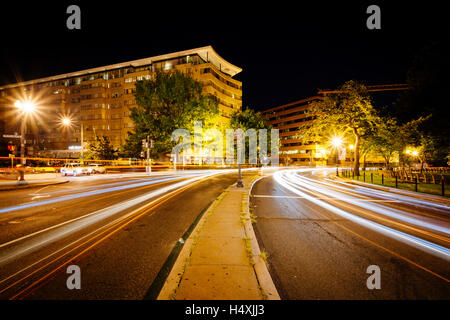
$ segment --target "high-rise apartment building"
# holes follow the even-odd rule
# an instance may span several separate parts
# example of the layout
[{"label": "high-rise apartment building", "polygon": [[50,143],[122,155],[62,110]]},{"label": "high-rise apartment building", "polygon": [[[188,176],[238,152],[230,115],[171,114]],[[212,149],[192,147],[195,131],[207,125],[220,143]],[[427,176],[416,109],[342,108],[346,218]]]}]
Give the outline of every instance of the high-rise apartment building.
[{"label": "high-rise apartment building", "polygon": [[[218,55],[211,46],[198,48],[84,70],[23,82],[0,86],[0,122],[4,123],[2,135],[17,145],[17,139],[23,119],[19,118],[17,110],[14,106],[15,101],[33,100],[37,104],[36,112],[27,120],[26,135],[27,155],[37,155],[39,151],[45,150],[54,157],[65,157],[76,156],[74,149],[79,149],[81,145],[81,128],[83,128],[83,142],[88,143],[93,142],[96,136],[108,136],[113,145],[117,147],[124,143],[128,133],[133,127],[129,108],[136,105],[134,96],[136,80],[153,79],[157,71],[178,70],[192,77],[203,84],[204,92],[214,95],[218,99],[222,122],[227,122],[232,112],[242,108],[242,83],[232,77],[243,70],[228,62]],[[72,119],[73,130],[65,129],[61,123],[61,119],[67,116]]]},{"label": "high-rise apartment building", "polygon": [[323,155],[320,153],[321,149],[317,144],[306,141],[302,136],[307,126],[313,124],[313,117],[311,113],[312,106],[316,103],[320,103],[322,97],[318,96],[312,97],[264,110],[262,113],[265,118],[273,128],[279,129],[280,147],[279,146],[280,163],[289,164],[312,165],[324,162]]}]

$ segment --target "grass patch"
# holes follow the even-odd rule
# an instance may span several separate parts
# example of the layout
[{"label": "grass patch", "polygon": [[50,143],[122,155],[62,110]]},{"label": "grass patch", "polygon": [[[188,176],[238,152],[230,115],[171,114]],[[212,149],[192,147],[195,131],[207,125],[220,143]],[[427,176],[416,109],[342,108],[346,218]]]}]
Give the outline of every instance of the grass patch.
[{"label": "grass patch", "polygon": [[264,249],[262,252],[261,250],[260,257],[262,258],[267,265],[267,260],[269,256],[269,255]]},{"label": "grass patch", "polygon": [[255,262],[253,258],[253,253],[251,243],[251,239],[247,237],[245,237],[244,240],[246,248],[247,255],[249,259],[250,264],[253,266],[255,265]]},{"label": "grass patch", "polygon": [[[364,179],[363,173],[358,177],[346,177],[341,174],[340,173],[340,177],[351,181],[357,181],[369,183],[376,185],[384,186],[388,187],[395,188],[395,178],[388,177],[384,176],[383,178],[378,172],[369,172],[366,172],[365,181]],[[417,188],[417,192],[428,193],[426,194],[442,195],[442,190],[441,184],[423,183],[418,183]],[[411,191],[415,191],[415,182],[402,182],[398,181],[398,189],[402,189]],[[450,185],[445,185],[445,197],[450,197]],[[374,175],[371,177],[371,173]]]}]

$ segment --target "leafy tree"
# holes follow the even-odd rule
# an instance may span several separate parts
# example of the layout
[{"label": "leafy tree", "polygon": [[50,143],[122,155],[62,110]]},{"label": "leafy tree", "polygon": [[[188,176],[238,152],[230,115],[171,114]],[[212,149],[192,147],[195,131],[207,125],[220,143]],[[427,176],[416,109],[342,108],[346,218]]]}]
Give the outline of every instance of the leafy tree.
[{"label": "leafy tree", "polygon": [[243,130],[247,130],[252,128],[257,130],[258,129],[270,129],[271,127],[266,121],[266,120],[261,113],[247,107],[243,110],[235,111],[231,116],[230,120],[230,124],[231,128],[235,129],[240,128]]},{"label": "leafy tree", "polygon": [[141,152],[141,141],[147,136],[155,142],[151,153],[169,152],[176,143],[170,140],[172,132],[177,129],[186,129],[193,133],[194,121],[203,121],[203,128],[217,126],[219,115],[217,99],[212,95],[203,93],[203,85],[189,76],[178,71],[173,72],[158,72],[153,80],[144,80],[136,82],[136,91],[135,96],[137,107],[130,108],[131,113],[130,117],[134,123],[134,131],[130,132],[126,142],[121,151],[122,156],[135,157]]},{"label": "leafy tree", "polygon": [[418,128],[417,139],[422,139],[423,143],[424,153],[429,161],[441,166],[446,164],[447,158],[450,153],[450,127],[448,124],[448,109],[450,105],[450,96],[447,91],[450,86],[450,48],[448,45],[449,40],[447,34],[445,39],[441,39],[428,45],[416,56],[407,76],[408,90],[401,94],[398,100],[395,104],[397,115],[400,123],[405,123],[417,117],[423,117],[432,116],[426,121],[422,121]]},{"label": "leafy tree", "polygon": [[[267,120],[263,117],[261,113],[247,107],[243,110],[236,111],[231,114],[230,121],[230,127],[235,130],[237,129],[241,129],[244,131],[251,129],[255,129],[259,142],[259,129],[267,129],[267,154],[270,155],[271,147],[271,134],[270,129],[272,129],[272,126],[268,124]],[[248,137],[246,137],[246,155],[249,151]]]},{"label": "leafy tree", "polygon": [[399,137],[402,131],[400,127],[395,119],[391,117],[392,118],[383,118],[379,123],[376,128],[376,134],[371,135],[366,139],[368,143],[372,146],[373,150],[378,153],[384,158],[386,167],[389,168],[392,157],[397,153],[401,152],[402,149],[401,144]]},{"label": "leafy tree", "polygon": [[330,133],[335,132],[345,136],[352,136],[354,140],[354,151],[355,155],[354,162],[354,166],[355,174],[359,174],[361,145],[364,138],[373,133],[381,120],[373,106],[369,95],[365,86],[359,82],[351,80],[346,82],[336,92],[326,96],[322,102],[317,104],[312,108],[315,115],[314,125],[309,127],[305,135],[310,141],[325,144],[327,140],[331,139]]},{"label": "leafy tree", "polygon": [[87,154],[86,158],[90,158],[98,160],[112,160],[117,159],[117,151],[112,145],[109,139],[109,137],[105,136],[96,136],[96,139],[94,143],[89,146],[89,151]]}]

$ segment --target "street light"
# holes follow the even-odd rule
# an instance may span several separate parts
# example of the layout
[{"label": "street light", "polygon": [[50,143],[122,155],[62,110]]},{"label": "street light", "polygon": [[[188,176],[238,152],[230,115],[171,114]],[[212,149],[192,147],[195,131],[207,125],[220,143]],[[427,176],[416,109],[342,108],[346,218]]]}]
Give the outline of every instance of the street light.
[{"label": "street light", "polygon": [[342,144],[343,140],[342,142],[342,138],[338,137],[334,137],[331,142],[332,142],[332,144],[335,148],[339,148]]},{"label": "street light", "polygon": [[335,155],[336,165],[336,175],[338,175],[338,153],[339,149],[343,142],[342,138],[337,136],[336,136],[332,138],[331,143],[334,147],[336,151],[336,157]]},{"label": "street light", "polygon": [[[84,138],[84,130],[83,123],[80,124],[81,136],[81,164],[85,163],[84,162],[84,146],[83,142]],[[62,118],[61,123],[65,126],[69,126],[73,123],[72,122],[71,118],[67,117],[63,117],[65,118]]]},{"label": "street light", "polygon": [[71,119],[69,118],[63,118],[62,120],[62,124],[66,126],[69,126],[71,123]]},{"label": "street light", "polygon": [[27,116],[32,114],[35,110],[35,106],[33,102],[29,101],[24,101],[24,102],[17,100],[14,104],[15,107],[21,111],[21,114],[23,118],[21,124],[21,136],[20,140],[21,146],[21,153],[22,165],[26,165],[25,152],[25,140],[26,126]]}]

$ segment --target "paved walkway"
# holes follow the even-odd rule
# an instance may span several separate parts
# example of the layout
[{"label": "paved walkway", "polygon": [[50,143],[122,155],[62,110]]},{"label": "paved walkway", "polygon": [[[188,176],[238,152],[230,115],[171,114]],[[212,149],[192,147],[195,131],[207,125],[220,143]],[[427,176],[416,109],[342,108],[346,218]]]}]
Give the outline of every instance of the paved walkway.
[{"label": "paved walkway", "polygon": [[255,175],[243,177],[244,188],[236,188],[234,184],[224,192],[211,206],[206,212],[186,242],[160,293],[158,299],[195,300],[246,300],[279,299],[278,295],[260,253],[252,228],[248,211],[248,190]]},{"label": "paved walkway", "polygon": [[20,182],[16,180],[0,180],[0,191],[14,190],[24,188],[34,187],[41,186],[57,184],[68,182],[68,179],[61,177],[61,174],[57,173],[43,173],[39,174],[25,174],[24,179],[26,180]]}]

